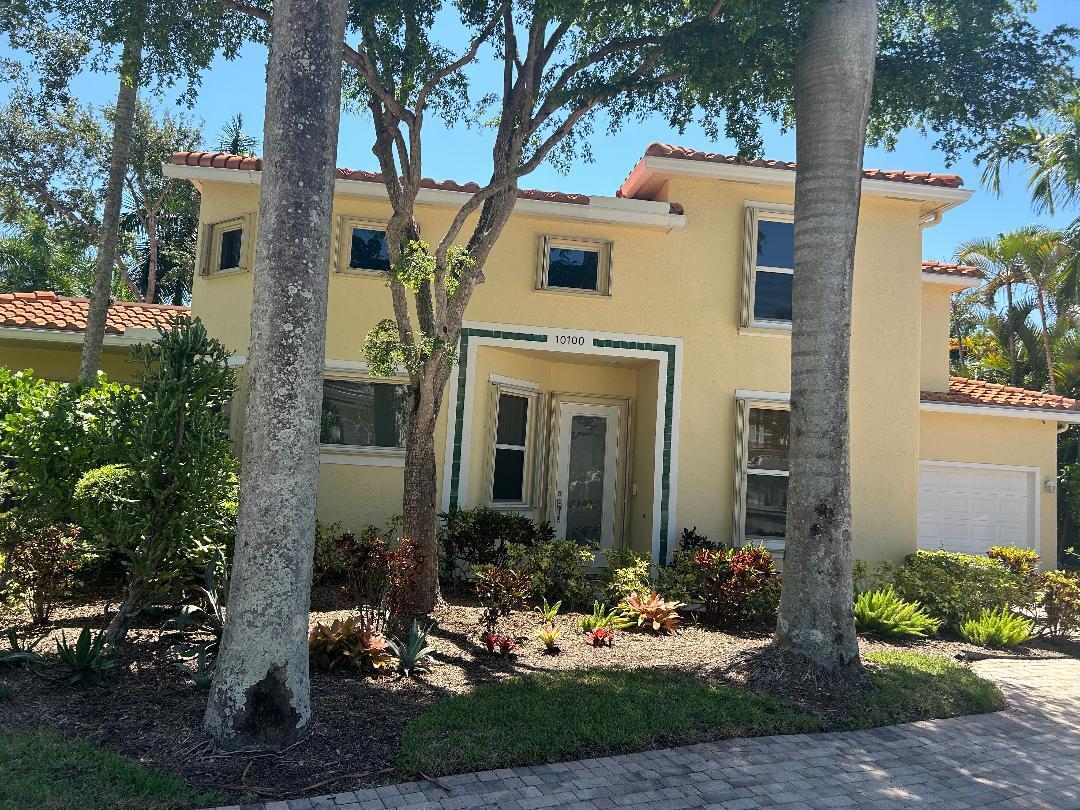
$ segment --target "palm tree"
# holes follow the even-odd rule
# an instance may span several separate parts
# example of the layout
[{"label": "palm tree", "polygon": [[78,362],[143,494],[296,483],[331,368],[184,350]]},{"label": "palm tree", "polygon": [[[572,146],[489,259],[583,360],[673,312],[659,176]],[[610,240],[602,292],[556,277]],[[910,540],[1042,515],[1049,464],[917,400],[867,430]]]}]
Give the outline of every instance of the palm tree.
[{"label": "palm tree", "polygon": [[226,152],[237,155],[253,155],[259,146],[259,139],[245,132],[243,124],[242,114],[238,113],[219,130],[218,140],[214,149],[219,152]]},{"label": "palm tree", "polygon": [[1024,282],[1033,288],[1041,322],[1041,335],[1047,372],[1047,383],[1050,393],[1057,394],[1054,370],[1054,356],[1051,344],[1051,334],[1057,313],[1051,311],[1051,304],[1066,286],[1075,287],[1077,255],[1065,241],[1061,233],[1043,228],[1030,228],[1022,249]]}]

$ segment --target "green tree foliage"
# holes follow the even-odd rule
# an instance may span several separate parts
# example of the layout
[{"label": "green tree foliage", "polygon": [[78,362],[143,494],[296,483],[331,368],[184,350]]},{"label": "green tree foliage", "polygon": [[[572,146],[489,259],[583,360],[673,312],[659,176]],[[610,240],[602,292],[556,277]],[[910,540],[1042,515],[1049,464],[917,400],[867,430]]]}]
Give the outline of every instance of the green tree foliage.
[{"label": "green tree foliage", "polygon": [[0,291],[24,291],[47,290],[66,295],[87,295],[93,265],[88,242],[80,231],[62,225],[52,226],[38,213],[28,208],[14,212],[10,224],[0,225]]}]

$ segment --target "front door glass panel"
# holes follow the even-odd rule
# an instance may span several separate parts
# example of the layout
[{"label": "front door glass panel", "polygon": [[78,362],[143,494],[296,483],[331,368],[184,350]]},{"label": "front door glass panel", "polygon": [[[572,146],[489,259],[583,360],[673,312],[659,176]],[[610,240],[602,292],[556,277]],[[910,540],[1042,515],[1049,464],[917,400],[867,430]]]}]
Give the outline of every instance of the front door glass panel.
[{"label": "front door glass panel", "polygon": [[573,415],[571,422],[567,490],[566,538],[584,543],[600,542],[605,522],[605,457],[608,419],[603,416]]}]

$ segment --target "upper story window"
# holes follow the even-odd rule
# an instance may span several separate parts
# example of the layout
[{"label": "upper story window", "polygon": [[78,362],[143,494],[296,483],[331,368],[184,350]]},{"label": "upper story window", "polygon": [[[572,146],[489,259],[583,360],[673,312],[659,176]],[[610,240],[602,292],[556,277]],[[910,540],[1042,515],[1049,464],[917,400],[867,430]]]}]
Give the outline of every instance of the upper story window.
[{"label": "upper story window", "polygon": [[398,450],[405,448],[406,430],[405,416],[408,391],[406,384],[338,379],[325,379],[323,385],[323,396],[321,414],[320,439],[321,444],[350,448],[371,448]]},{"label": "upper story window", "polygon": [[573,239],[543,236],[540,240],[540,253],[538,280],[538,289],[605,295],[610,294],[611,243],[603,240]]},{"label": "upper story window", "polygon": [[347,216],[340,216],[338,228],[338,272],[368,273],[380,275],[389,271],[390,262],[386,239],[386,223],[382,221],[370,220]]},{"label": "upper story window", "polygon": [[789,468],[788,458],[790,413],[786,402],[757,402],[739,401],[739,434],[742,440],[737,443],[736,542],[760,542],[775,550],[781,549],[785,538]]},{"label": "upper story window", "polygon": [[208,224],[203,229],[203,243],[200,274],[204,276],[246,271],[250,269],[253,241],[252,214]]},{"label": "upper story window", "polygon": [[790,329],[792,313],[792,287],[794,260],[794,229],[792,216],[788,212],[749,206],[747,210],[747,258],[744,276],[744,302],[743,327]]}]

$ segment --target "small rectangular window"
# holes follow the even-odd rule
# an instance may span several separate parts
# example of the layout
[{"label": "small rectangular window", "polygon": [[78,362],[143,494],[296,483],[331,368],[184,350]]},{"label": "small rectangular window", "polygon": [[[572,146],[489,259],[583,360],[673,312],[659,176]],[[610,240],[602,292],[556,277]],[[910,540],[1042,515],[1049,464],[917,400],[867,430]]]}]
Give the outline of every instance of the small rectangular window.
[{"label": "small rectangular window", "polygon": [[222,232],[220,242],[218,270],[223,271],[241,268],[242,252],[243,227]]},{"label": "small rectangular window", "polygon": [[387,272],[390,268],[390,264],[385,231],[362,227],[352,227],[351,232],[351,239],[349,268],[382,272]]},{"label": "small rectangular window", "polygon": [[537,286],[541,289],[600,294],[609,294],[610,287],[611,242],[596,240],[559,239],[550,237],[541,237],[540,272]]},{"label": "small rectangular window", "polygon": [[788,482],[788,456],[790,413],[786,409],[751,406],[748,411],[746,434],[744,517],[743,522],[743,540],[782,540],[785,536]]},{"label": "small rectangular window", "polygon": [[405,448],[406,430],[405,414],[408,391],[407,386],[395,383],[329,379],[324,381],[321,417],[320,440],[323,445],[393,449]]},{"label": "small rectangular window", "polygon": [[199,273],[204,276],[245,271],[250,269],[254,235],[254,213],[208,224],[203,226]]},{"label": "small rectangular window", "polygon": [[531,397],[512,393],[499,392],[497,399],[493,478],[491,499],[493,503],[525,503],[527,495],[527,474],[528,438]]},{"label": "small rectangular window", "polygon": [[744,304],[742,325],[781,329],[789,329],[792,316],[792,287],[794,263],[794,224],[790,214],[782,211],[762,209],[755,205],[747,205],[747,234],[746,263],[744,279]]}]

